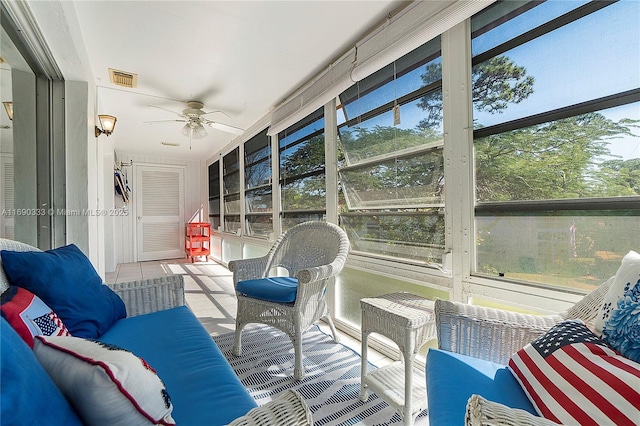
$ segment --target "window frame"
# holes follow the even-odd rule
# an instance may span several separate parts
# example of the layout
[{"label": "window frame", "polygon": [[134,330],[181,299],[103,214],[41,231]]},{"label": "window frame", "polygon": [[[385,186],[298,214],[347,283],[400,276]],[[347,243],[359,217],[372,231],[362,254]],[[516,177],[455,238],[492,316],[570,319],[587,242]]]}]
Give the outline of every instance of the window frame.
[{"label": "window frame", "polygon": [[[244,219],[244,233],[249,237],[264,239],[268,239],[273,232],[273,203],[272,205],[273,191],[272,154],[272,146],[270,138],[267,133],[267,128],[260,132],[245,142],[243,146],[244,165],[243,170],[245,176],[243,194],[245,208]],[[271,207],[265,211],[251,211],[250,205],[247,195],[265,190],[265,197],[268,192],[269,203]],[[250,180],[247,176],[249,169],[262,166],[267,165],[269,172],[268,182],[262,183],[255,186],[250,186]],[[256,221],[266,221],[270,226],[268,232],[257,233],[252,225]],[[266,156],[262,156],[252,161],[251,155],[264,150],[269,153]],[[258,149],[250,151],[246,148],[253,144],[257,144]]]},{"label": "window frame", "polygon": [[[478,218],[491,216],[506,217],[511,214],[521,215],[528,212],[530,217],[562,217],[564,213],[575,211],[589,211],[594,213],[640,211],[640,196],[618,196],[579,198],[496,201],[478,201],[474,195],[473,220],[474,224],[473,228],[474,240],[478,238],[478,230],[475,223]],[[640,102],[640,87],[548,110],[500,123],[473,129],[473,146],[480,139],[534,126]],[[471,62],[472,67],[568,25],[615,3],[604,1],[592,1],[555,18],[479,54],[472,57]],[[507,282],[532,288],[560,290],[569,294],[581,293],[574,288],[569,286],[544,282],[524,280],[516,277],[497,276],[480,271],[480,265],[477,254],[478,244],[476,240],[473,245],[474,260],[471,265],[471,281],[478,281],[482,285],[493,286],[489,281]],[[475,194],[476,184],[474,179],[473,186]],[[543,274],[542,278],[546,279],[549,275]],[[524,7],[523,12],[531,9]],[[493,7],[501,3],[494,3]]]}]

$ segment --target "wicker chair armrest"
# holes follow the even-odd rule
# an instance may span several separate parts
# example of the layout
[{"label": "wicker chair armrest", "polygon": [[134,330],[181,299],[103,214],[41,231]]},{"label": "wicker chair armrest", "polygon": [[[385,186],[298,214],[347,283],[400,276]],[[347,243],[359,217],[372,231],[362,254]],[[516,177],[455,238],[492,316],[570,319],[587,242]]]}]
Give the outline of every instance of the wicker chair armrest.
[{"label": "wicker chair armrest", "polygon": [[121,283],[107,284],[123,301],[126,307],[127,315],[131,317],[184,305],[185,304],[184,293],[184,281],[182,275],[170,275],[162,277]]},{"label": "wicker chair armrest", "polygon": [[559,424],[544,418],[536,416],[526,411],[518,409],[514,409],[498,403],[487,400],[481,396],[477,395],[472,395],[467,404],[465,419],[465,426],[492,426],[496,425],[509,426],[556,426]]},{"label": "wicker chair armrest", "polygon": [[450,351],[503,364],[507,363],[512,354],[545,332],[554,325],[562,320],[562,316],[556,315],[539,316],[477,306],[461,303],[442,300],[435,300],[435,314],[438,342],[439,348]]},{"label": "wicker chair armrest", "polygon": [[228,263],[228,268],[233,274],[234,285],[243,280],[262,278],[267,266],[268,258],[264,255],[263,257],[244,259],[233,260]]},{"label": "wicker chair armrest", "polygon": [[245,415],[231,422],[228,426],[263,426],[267,425],[280,426],[302,426],[313,425],[311,413],[306,403],[298,392],[290,389],[284,392],[277,398],[260,407],[254,408]]},{"label": "wicker chair armrest", "polygon": [[307,283],[324,280],[335,275],[341,271],[347,258],[343,259],[339,258],[328,264],[300,270],[296,273],[299,283]]}]

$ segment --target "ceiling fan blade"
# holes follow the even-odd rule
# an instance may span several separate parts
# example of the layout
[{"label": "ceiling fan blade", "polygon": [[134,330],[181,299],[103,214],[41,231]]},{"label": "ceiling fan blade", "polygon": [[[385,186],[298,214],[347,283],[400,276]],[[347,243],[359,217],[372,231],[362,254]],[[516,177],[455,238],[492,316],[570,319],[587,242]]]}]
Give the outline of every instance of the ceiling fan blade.
[{"label": "ceiling fan blade", "polygon": [[244,129],[230,125],[212,121],[208,121],[206,124],[213,128],[230,133],[237,135],[243,134],[244,130]]},{"label": "ceiling fan blade", "polygon": [[148,107],[150,107],[164,110],[180,116],[182,116],[182,112],[173,111],[163,107],[152,105],[148,105]]},{"label": "ceiling fan blade", "polygon": [[226,113],[224,111],[218,110],[214,110],[216,111],[207,112],[203,112],[205,113],[201,114],[202,116],[215,113],[221,113],[225,115],[226,117],[230,118],[230,116]]},{"label": "ceiling fan blade", "polygon": [[163,120],[147,121],[143,122],[149,124],[165,122],[188,122],[188,120],[182,119],[175,119],[173,120]]}]

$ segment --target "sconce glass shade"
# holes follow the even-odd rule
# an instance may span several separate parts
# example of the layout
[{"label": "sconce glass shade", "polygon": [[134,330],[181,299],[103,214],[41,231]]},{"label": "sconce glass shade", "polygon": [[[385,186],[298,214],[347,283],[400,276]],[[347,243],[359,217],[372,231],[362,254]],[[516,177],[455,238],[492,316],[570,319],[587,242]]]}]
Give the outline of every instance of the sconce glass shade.
[{"label": "sconce glass shade", "polygon": [[98,116],[102,130],[96,126],[95,132],[97,137],[103,133],[108,136],[112,133],[115,127],[117,119],[115,116],[109,115],[104,115],[98,115]]},{"label": "sconce glass shade", "polygon": [[10,101],[4,101],[3,104],[5,108],[7,114],[10,120],[13,120],[13,103]]}]

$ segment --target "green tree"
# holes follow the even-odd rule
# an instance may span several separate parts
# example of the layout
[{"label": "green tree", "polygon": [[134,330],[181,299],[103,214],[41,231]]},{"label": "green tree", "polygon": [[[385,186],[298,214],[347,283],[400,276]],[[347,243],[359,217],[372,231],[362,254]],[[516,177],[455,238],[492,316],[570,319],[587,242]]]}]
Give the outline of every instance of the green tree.
[{"label": "green tree", "polygon": [[324,166],[325,162],[324,145],[324,135],[317,135],[304,142],[298,144],[292,152],[286,154],[281,164],[281,178],[284,182],[283,187],[283,205],[285,210],[305,210],[324,209],[326,201],[325,192]]},{"label": "green tree", "polygon": [[[533,93],[534,77],[527,75],[525,68],[517,65],[506,56],[497,56],[477,65],[472,68],[472,98],[474,106],[477,110],[492,113],[502,113],[510,104],[519,103]],[[437,128],[442,121],[442,91],[434,91],[423,97],[418,105],[425,110],[427,117],[420,122],[419,128]],[[441,64],[431,64],[427,68],[425,73],[422,77],[423,81],[433,81],[434,75],[442,75]]]},{"label": "green tree", "polygon": [[612,138],[633,134],[628,126],[614,121],[599,113],[590,113],[486,137],[475,141],[476,173],[476,196],[479,201],[537,200],[548,199],[563,199],[601,196],[638,195],[638,176],[640,172],[635,161],[630,163],[613,160],[602,163],[601,157],[610,156],[609,143]]},{"label": "green tree", "polygon": [[599,191],[598,195],[603,196],[614,196],[618,195],[622,196],[627,195],[629,196],[640,195],[640,157],[635,159],[623,160],[618,159],[605,161],[600,165],[599,169],[595,174],[600,184],[599,187],[594,188],[594,192]]}]

